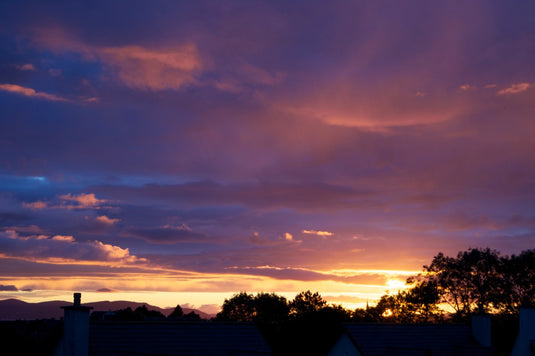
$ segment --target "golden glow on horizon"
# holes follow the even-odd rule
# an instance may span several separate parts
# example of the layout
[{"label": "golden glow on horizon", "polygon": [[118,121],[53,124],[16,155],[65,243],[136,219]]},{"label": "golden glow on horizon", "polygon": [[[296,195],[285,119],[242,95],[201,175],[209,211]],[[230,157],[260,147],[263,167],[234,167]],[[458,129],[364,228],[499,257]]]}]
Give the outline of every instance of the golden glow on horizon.
[{"label": "golden glow on horizon", "polygon": [[394,270],[372,269],[335,269],[331,270],[323,271],[326,272],[342,276],[354,275],[363,274],[378,274],[390,276],[394,275],[405,276],[417,275],[422,271],[410,270]]},{"label": "golden glow on horizon", "polygon": [[[185,275],[150,273],[118,273],[110,272],[86,276],[59,276],[1,277],[0,283],[6,285],[14,285],[21,289],[17,292],[0,292],[0,298],[16,298],[32,302],[57,299],[62,295],[70,295],[59,291],[80,291],[91,296],[92,301],[113,299],[118,300],[126,298],[133,301],[142,301],[162,307],[176,305],[177,295],[184,297],[182,303],[199,304],[198,296],[202,295],[203,304],[212,304],[221,305],[226,298],[240,291],[246,291],[250,293],[273,292],[291,299],[299,292],[307,290],[317,291],[332,304],[338,304],[350,309],[366,306],[366,302],[373,304],[383,295],[394,286],[403,286],[403,280],[389,279],[386,284],[347,283],[328,280],[309,281],[283,280],[268,277],[237,274],[199,274],[191,273]],[[118,291],[111,293],[95,292],[105,288]],[[195,296],[195,300],[186,297]],[[26,292],[21,290],[32,290],[32,292]]]}]

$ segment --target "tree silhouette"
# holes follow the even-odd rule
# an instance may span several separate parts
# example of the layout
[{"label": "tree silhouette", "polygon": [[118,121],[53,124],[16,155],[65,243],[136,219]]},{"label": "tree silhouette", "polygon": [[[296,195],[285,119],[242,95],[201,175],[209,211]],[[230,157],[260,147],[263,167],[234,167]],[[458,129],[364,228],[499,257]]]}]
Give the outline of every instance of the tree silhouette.
[{"label": "tree silhouette", "polygon": [[423,278],[429,283],[436,284],[442,301],[448,304],[455,310],[458,317],[463,317],[476,312],[482,313],[497,310],[503,306],[504,302],[502,296],[505,290],[507,280],[504,275],[504,259],[500,257],[498,251],[488,249],[470,249],[464,252],[459,252],[456,258],[448,257],[441,253],[434,257],[432,263],[428,266],[424,266]]},{"label": "tree silhouette", "polygon": [[252,294],[251,295],[245,292],[239,292],[231,297],[230,299],[225,299],[222,308],[221,312],[218,313],[216,317],[217,320],[231,321],[252,321],[255,315],[254,298]]},{"label": "tree silhouette", "polygon": [[289,308],[286,298],[279,296],[274,293],[258,293],[254,298],[253,303],[255,312],[254,321],[265,324],[273,324],[284,321],[288,318]]},{"label": "tree silhouette", "polygon": [[512,255],[508,264],[506,264],[506,270],[508,275],[507,282],[507,286],[512,292],[507,309],[515,311],[519,307],[524,307],[531,308],[535,307],[535,249],[522,251],[518,256]]},{"label": "tree silhouette", "polygon": [[159,320],[165,319],[165,317],[161,312],[154,310],[148,310],[145,304],[139,307],[134,310],[130,307],[129,307],[115,311],[115,320],[133,321],[154,320],[156,319]]},{"label": "tree silhouette", "polygon": [[184,313],[180,305],[177,305],[173,311],[168,317],[168,319],[179,319],[183,317],[184,315]]},{"label": "tree silhouette", "polygon": [[406,304],[406,310],[410,317],[410,322],[420,323],[435,322],[443,320],[443,312],[438,306],[441,296],[436,282],[423,280],[424,281],[419,281],[409,278],[407,283],[415,285],[410,289],[401,293],[402,297]]},{"label": "tree silhouette", "polygon": [[297,317],[312,313],[320,310],[325,306],[327,302],[317,292],[313,293],[309,290],[305,291],[307,292],[302,292],[296,295],[296,296],[289,304],[290,309],[290,313],[292,316]]},{"label": "tree silhouette", "polygon": [[288,318],[289,308],[285,297],[279,296],[274,293],[259,293],[255,296],[245,292],[241,292],[225,300],[221,312],[217,314],[216,319],[228,321],[253,321],[265,324],[271,324],[284,321]]}]

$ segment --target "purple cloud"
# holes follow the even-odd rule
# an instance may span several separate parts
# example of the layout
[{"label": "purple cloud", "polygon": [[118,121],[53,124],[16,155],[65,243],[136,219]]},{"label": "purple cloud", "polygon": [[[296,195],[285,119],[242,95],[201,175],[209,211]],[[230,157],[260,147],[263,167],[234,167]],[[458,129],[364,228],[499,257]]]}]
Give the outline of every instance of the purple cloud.
[{"label": "purple cloud", "polygon": [[[418,270],[439,251],[452,254],[469,247],[488,246],[511,254],[533,246],[535,239],[535,167],[534,124],[535,74],[531,42],[533,4],[492,3],[478,0],[451,4],[365,2],[267,1],[241,3],[185,2],[138,6],[125,13],[128,2],[94,2],[92,12],[77,4],[26,1],[2,3],[0,14],[0,107],[0,252],[0,270],[9,285],[43,287],[33,280],[45,275],[77,275],[91,292],[103,285],[90,280],[107,272],[110,280],[119,281],[123,272],[151,275],[162,269],[189,274],[182,281],[191,288],[206,291],[212,286],[227,290],[274,280],[280,288],[292,288],[288,280],[358,288],[362,284],[386,284],[384,275],[342,274],[340,270]],[[105,286],[127,292],[133,286],[110,283]],[[191,278],[206,278],[196,287]],[[118,270],[105,270],[112,263]]]}]

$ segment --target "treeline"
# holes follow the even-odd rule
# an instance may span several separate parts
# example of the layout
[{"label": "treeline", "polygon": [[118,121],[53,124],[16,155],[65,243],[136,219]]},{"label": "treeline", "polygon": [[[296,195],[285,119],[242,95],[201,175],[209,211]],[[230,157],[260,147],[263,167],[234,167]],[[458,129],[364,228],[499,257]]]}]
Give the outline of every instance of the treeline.
[{"label": "treeline", "polygon": [[[376,305],[352,310],[345,309],[340,305],[331,305],[316,292],[307,291],[299,293],[291,301],[274,293],[264,293],[250,294],[246,292],[240,292],[225,300],[221,310],[213,320],[220,321],[237,321],[254,322],[265,325],[283,323],[289,321],[325,318],[342,321],[405,323],[422,323],[466,320],[475,313],[488,313],[496,315],[516,315],[520,307],[535,307],[535,249],[523,251],[519,255],[502,256],[497,250],[474,248],[458,253],[456,257],[451,257],[438,253],[419,275],[411,276],[406,280],[408,288],[393,294],[388,293],[382,296]],[[110,318],[114,320],[132,320],[167,319],[164,315],[157,311],[147,310],[146,305],[135,309],[128,308],[116,311]],[[199,315],[193,312],[185,315],[178,304],[175,310],[168,316],[169,320],[200,320]]]},{"label": "treeline", "polygon": [[430,265],[424,266],[421,274],[407,278],[408,289],[392,294],[384,294],[376,305],[349,310],[339,305],[331,305],[317,293],[309,291],[299,293],[290,301],[274,293],[249,294],[241,291],[225,301],[215,320],[220,321],[247,321],[257,323],[277,354],[325,354],[343,331],[342,322],[428,323],[445,322],[467,322],[472,314],[492,313],[493,344],[497,355],[508,355],[515,340],[518,324],[518,310],[522,307],[535,307],[535,249],[523,251],[518,255],[502,256],[497,250],[486,249],[470,249],[458,253],[456,257],[449,257],[439,252],[433,259]]},{"label": "treeline", "polygon": [[91,320],[98,321],[98,320],[117,321],[136,321],[159,320],[186,321],[200,321],[201,319],[200,315],[192,311],[188,313],[184,313],[180,305],[177,305],[171,314],[167,317],[159,311],[155,310],[150,310],[144,305],[133,309],[130,307],[108,312],[93,312],[91,315]]},{"label": "treeline", "polygon": [[375,306],[357,309],[350,311],[339,305],[329,305],[319,294],[308,291],[299,293],[291,302],[273,293],[259,293],[255,295],[241,292],[226,300],[215,320],[238,321],[253,321],[265,324],[270,324],[295,319],[309,318],[315,315],[328,315],[344,321],[372,322],[416,323],[439,322],[446,320],[461,321],[475,313],[485,313],[509,315],[515,315],[520,307],[535,307],[535,250],[522,251],[519,255],[501,256],[497,250],[485,249],[469,249],[452,258],[441,253],[437,254],[429,265],[423,267],[423,273],[407,278],[408,288],[395,294],[384,294]]}]

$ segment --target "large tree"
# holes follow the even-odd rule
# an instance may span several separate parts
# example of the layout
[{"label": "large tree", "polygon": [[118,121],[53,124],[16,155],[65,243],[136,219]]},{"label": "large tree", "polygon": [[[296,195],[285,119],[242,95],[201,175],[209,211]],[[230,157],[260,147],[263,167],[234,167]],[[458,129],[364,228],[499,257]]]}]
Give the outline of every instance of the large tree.
[{"label": "large tree", "polygon": [[503,297],[507,287],[507,281],[504,264],[507,259],[501,258],[497,250],[485,249],[470,249],[464,252],[459,252],[456,258],[444,256],[443,252],[436,255],[429,266],[424,266],[423,278],[427,283],[431,283],[436,286],[441,297],[441,301],[451,306],[459,317],[465,316],[476,312],[481,313],[498,311],[504,308],[505,301]]},{"label": "large tree", "polygon": [[241,292],[225,300],[221,312],[217,314],[216,319],[220,320],[235,321],[254,321],[259,323],[268,324],[285,321],[288,317],[289,309],[286,298],[279,296],[274,293],[258,293],[256,296],[245,292]]},{"label": "large tree", "polygon": [[535,249],[522,251],[519,255],[512,255],[509,261],[506,265],[508,287],[512,292],[508,301],[510,303],[508,308],[515,310],[519,307],[535,307]]},{"label": "large tree", "polygon": [[254,300],[254,296],[245,292],[239,292],[231,297],[230,299],[225,299],[222,308],[221,312],[218,313],[216,317],[217,320],[231,321],[252,321],[255,315]]},{"label": "large tree", "polygon": [[289,303],[291,315],[297,317],[316,312],[320,310],[325,307],[327,303],[321,296],[318,292],[312,293],[309,289],[305,292],[301,292]]}]

